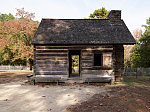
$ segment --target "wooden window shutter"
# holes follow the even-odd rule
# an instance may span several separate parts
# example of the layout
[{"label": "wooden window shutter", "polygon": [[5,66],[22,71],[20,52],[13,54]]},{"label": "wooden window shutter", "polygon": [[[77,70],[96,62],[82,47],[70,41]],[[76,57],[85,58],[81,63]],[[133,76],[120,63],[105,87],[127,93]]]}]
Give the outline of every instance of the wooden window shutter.
[{"label": "wooden window shutter", "polygon": [[112,67],[112,53],[103,53],[103,66],[106,67]]}]

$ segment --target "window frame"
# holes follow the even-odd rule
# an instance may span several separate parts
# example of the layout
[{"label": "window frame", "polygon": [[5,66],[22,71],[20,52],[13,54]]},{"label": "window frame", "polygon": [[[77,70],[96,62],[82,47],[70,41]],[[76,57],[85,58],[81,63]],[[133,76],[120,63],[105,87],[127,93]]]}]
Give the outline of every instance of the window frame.
[{"label": "window frame", "polygon": [[[96,67],[103,67],[103,53],[93,53],[93,66]],[[95,55],[101,55],[101,64],[99,65],[95,65]]]}]

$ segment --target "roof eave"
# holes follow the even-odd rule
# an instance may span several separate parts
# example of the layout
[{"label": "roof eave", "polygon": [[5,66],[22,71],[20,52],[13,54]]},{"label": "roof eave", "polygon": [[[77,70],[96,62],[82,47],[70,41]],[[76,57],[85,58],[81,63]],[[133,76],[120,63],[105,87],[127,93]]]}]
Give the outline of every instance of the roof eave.
[{"label": "roof eave", "polygon": [[135,42],[125,43],[49,43],[37,42],[39,43],[35,42],[32,42],[33,45],[36,45],[34,44],[39,45],[132,45],[137,44]]}]

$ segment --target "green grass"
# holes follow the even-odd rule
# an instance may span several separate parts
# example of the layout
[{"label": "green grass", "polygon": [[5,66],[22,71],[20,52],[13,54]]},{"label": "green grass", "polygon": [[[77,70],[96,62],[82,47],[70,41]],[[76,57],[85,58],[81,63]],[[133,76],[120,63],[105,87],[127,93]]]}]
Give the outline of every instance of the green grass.
[{"label": "green grass", "polygon": [[136,79],[136,76],[124,76],[124,81],[120,82],[117,82],[118,85],[123,85],[136,86],[150,86],[150,76],[138,76]]}]

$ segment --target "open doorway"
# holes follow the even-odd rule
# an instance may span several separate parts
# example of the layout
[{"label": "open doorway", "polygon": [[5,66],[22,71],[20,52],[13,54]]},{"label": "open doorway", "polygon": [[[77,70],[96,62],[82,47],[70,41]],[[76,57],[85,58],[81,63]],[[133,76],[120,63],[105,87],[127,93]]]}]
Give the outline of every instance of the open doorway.
[{"label": "open doorway", "polygon": [[69,53],[69,77],[79,77],[80,75],[80,50],[70,50]]}]

